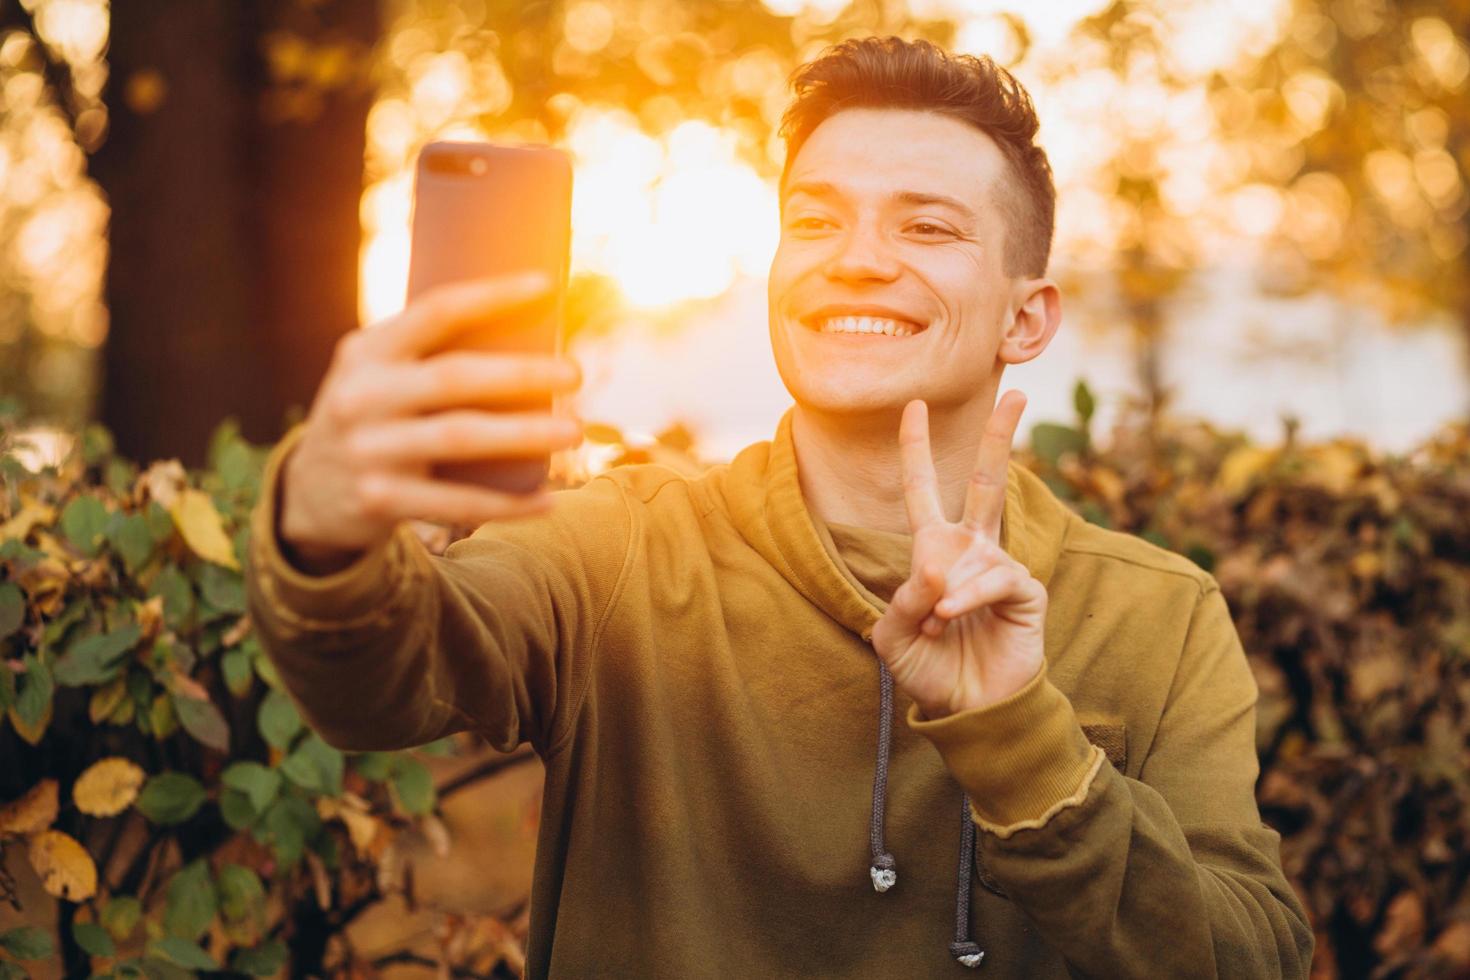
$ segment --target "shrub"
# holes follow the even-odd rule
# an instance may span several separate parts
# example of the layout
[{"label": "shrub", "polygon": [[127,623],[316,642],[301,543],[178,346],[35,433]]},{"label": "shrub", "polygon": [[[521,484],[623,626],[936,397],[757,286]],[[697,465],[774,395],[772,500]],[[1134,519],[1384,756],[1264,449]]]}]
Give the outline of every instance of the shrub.
[{"label": "shrub", "polygon": [[[94,964],[127,975],[228,967],[242,973],[323,972],[327,938],[363,909],[406,886],[396,835],[412,828],[442,840],[430,775],[413,753],[342,754],[304,728],[249,630],[239,570],[266,447],[249,446],[228,423],[215,433],[206,470],[191,474],[169,461],[142,470],[113,453],[105,430],[88,427],[63,466],[35,475],[21,468],[0,412],[0,712],[0,800],[0,850],[21,845],[60,905],[62,950],[53,950],[52,930],[32,923],[0,934],[0,980],[20,973],[15,961],[62,954],[70,973]],[[1204,424],[1124,417],[1104,449],[1093,444],[1091,394],[1079,384],[1075,423],[1038,425],[1018,457],[1088,520],[1139,535],[1188,556],[1219,578],[1258,681],[1259,800],[1265,820],[1283,833],[1282,865],[1311,912],[1317,936],[1317,975],[1434,977],[1470,971],[1470,534],[1470,427],[1453,425],[1407,456],[1381,455],[1350,439],[1302,446],[1290,426],[1281,447],[1262,447]],[[639,447],[608,426],[589,426],[588,438],[603,465],[653,461],[697,473],[693,439],[678,427]],[[468,530],[423,527],[424,542],[437,551]],[[520,969],[514,953],[475,965],[511,976]]]}]

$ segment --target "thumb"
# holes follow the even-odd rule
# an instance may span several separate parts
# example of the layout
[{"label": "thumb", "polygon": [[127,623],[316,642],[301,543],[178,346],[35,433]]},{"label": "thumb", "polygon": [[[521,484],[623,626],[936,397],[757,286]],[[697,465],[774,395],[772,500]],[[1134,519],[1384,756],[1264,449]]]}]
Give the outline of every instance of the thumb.
[{"label": "thumb", "polygon": [[907,631],[918,632],[920,625],[932,612],[936,604],[944,594],[946,579],[943,569],[931,564],[913,570],[910,577],[896,591],[889,605],[888,614],[893,624]]}]

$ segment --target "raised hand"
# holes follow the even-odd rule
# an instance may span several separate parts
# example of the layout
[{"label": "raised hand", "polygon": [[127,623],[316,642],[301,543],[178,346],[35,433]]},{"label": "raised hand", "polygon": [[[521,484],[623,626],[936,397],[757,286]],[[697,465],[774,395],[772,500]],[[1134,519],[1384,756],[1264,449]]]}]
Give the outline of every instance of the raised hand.
[{"label": "raised hand", "polygon": [[1035,676],[1044,660],[1043,630],[1047,605],[1046,590],[1024,566],[1002,551],[999,542],[1011,442],[1027,399],[1017,390],[1000,398],[985,428],[960,523],[945,520],[930,445],[926,403],[916,400],[906,405],[899,430],[905,498],[913,540],[910,578],[901,585],[873,631],[873,645],[901,690],[909,695],[928,719],[991,704],[1016,692]]}]

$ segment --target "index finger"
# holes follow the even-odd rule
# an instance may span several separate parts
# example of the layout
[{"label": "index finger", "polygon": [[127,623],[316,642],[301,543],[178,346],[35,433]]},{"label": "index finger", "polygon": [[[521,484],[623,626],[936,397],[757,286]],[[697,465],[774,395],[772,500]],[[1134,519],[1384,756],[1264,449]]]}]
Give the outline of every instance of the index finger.
[{"label": "index finger", "polygon": [[998,541],[1004,506],[1007,470],[1014,434],[1026,404],[1026,396],[1017,389],[1005,393],[993,409],[982,436],[976,466],[969,483],[964,512],[963,523]]},{"label": "index finger", "polygon": [[916,532],[920,527],[944,520],[928,433],[927,404],[921,400],[914,400],[906,405],[900,421],[900,446],[904,496],[907,507],[911,529]]},{"label": "index finger", "polygon": [[458,333],[527,305],[547,295],[552,288],[552,278],[543,272],[535,271],[504,276],[451,283],[435,287],[410,303],[401,314],[380,327],[365,331],[373,350],[390,359],[410,358],[442,348]]}]

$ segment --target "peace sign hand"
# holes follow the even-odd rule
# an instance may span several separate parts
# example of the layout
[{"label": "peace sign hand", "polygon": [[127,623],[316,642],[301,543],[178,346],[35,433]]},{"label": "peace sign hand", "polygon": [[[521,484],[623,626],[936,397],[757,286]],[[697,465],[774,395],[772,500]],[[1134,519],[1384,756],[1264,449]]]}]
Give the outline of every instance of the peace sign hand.
[{"label": "peace sign hand", "polygon": [[900,687],[929,719],[991,704],[1018,691],[1037,674],[1044,660],[1043,630],[1047,605],[1047,591],[1024,566],[1002,551],[999,541],[1011,442],[1027,399],[1018,390],[1001,397],[986,426],[960,523],[944,519],[929,439],[926,403],[916,400],[905,406],[900,429],[905,496],[913,539],[911,577],[898,588],[887,610],[874,627],[872,644]]}]

